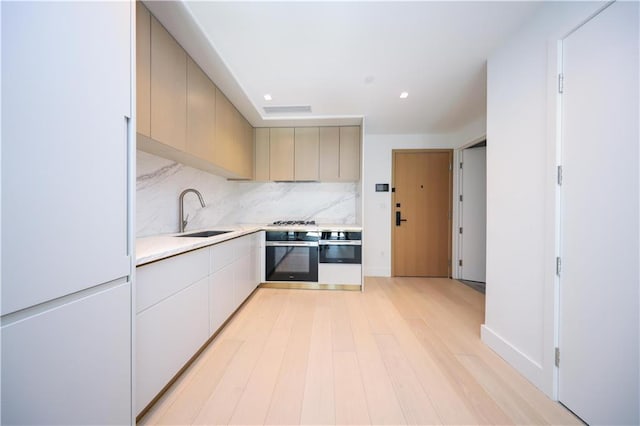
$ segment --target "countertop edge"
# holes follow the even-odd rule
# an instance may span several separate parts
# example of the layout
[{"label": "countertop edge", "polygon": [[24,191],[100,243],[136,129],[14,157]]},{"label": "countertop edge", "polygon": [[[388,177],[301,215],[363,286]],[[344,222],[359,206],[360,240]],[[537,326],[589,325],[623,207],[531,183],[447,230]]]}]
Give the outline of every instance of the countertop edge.
[{"label": "countertop edge", "polygon": [[[240,225],[229,225],[227,226],[216,226],[212,228],[223,230],[229,230],[230,232],[216,236],[205,238],[176,237],[177,234],[168,234],[155,236],[136,238],[136,267],[138,267],[191,251],[211,246],[254,233],[262,231],[284,230],[284,227],[264,225],[260,226]],[[328,225],[318,225],[314,227],[294,227],[295,230],[322,231],[342,230],[347,231],[362,231],[362,227],[357,225],[351,225],[332,224]],[[187,232],[197,232],[200,230],[191,230]],[[142,244],[142,253],[138,253]]]}]

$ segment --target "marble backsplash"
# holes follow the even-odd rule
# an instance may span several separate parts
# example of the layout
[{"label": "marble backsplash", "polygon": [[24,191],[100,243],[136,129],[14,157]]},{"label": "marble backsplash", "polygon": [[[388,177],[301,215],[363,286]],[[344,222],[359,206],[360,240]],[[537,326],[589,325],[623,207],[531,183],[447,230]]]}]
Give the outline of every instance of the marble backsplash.
[{"label": "marble backsplash", "polygon": [[233,181],[141,151],[137,151],[137,188],[136,211],[137,237],[178,232],[178,196],[185,188],[194,188],[201,192],[207,206],[202,209],[195,194],[186,194],[185,199],[185,214],[188,218],[187,230],[230,224],[265,224],[281,219],[315,219],[318,223],[349,224],[357,223],[356,213],[359,196],[356,183],[284,182],[251,182]]}]

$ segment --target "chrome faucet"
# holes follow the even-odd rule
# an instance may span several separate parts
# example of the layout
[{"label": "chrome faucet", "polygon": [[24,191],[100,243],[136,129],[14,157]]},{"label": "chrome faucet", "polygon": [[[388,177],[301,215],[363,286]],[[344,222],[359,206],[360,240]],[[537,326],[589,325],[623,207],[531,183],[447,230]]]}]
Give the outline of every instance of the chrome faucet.
[{"label": "chrome faucet", "polygon": [[186,226],[188,222],[188,214],[186,218],[184,216],[184,197],[187,193],[192,192],[196,194],[199,200],[202,207],[205,207],[205,203],[202,196],[200,192],[193,188],[189,188],[182,191],[179,197],[179,231],[180,233],[184,232]]}]

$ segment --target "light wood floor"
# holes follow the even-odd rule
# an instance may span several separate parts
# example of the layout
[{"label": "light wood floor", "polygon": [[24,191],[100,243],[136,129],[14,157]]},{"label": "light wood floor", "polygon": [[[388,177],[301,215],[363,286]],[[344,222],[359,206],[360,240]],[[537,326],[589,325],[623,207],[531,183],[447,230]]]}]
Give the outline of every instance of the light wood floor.
[{"label": "light wood floor", "polygon": [[367,278],[365,293],[354,292],[259,289],[222,332],[139,423],[144,424],[503,424],[580,424],[578,419],[556,402],[551,401],[480,341],[479,330],[484,318],[484,295],[455,281],[443,279],[401,278]]}]

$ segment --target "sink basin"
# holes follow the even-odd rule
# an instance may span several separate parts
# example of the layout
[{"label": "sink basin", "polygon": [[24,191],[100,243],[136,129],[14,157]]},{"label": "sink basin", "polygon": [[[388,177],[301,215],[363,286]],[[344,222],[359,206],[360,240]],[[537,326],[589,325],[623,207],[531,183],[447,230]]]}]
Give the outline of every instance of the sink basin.
[{"label": "sink basin", "polygon": [[203,231],[186,234],[176,235],[176,237],[194,237],[203,238],[215,236],[227,233],[232,231],[219,231],[211,230],[209,231]]}]

